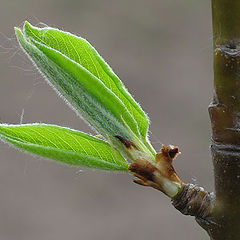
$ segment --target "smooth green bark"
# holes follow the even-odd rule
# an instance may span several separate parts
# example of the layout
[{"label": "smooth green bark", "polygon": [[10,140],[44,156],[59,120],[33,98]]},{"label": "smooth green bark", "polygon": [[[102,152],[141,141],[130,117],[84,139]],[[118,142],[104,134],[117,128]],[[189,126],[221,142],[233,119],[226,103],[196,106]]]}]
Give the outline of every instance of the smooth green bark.
[{"label": "smooth green bark", "polygon": [[209,111],[212,125],[212,145],[211,147],[213,160],[215,179],[215,186],[216,202],[212,217],[212,223],[204,226],[210,235],[212,240],[240,240],[240,146],[240,56],[240,1],[236,0],[212,0],[213,41],[214,57],[214,96],[213,101],[209,107]]}]

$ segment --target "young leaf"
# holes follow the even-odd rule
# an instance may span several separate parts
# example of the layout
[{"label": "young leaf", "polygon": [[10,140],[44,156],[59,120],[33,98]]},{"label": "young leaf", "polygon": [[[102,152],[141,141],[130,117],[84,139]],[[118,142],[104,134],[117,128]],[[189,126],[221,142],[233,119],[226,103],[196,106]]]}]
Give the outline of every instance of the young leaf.
[{"label": "young leaf", "polygon": [[[27,21],[24,26],[24,35],[20,29],[16,28],[16,34],[20,44],[39,69],[45,76],[51,85],[66,99],[70,106],[92,126],[97,131],[104,136],[106,140],[110,140],[120,151],[134,161],[136,154],[130,151],[114,136],[120,136],[124,139],[133,142],[137,150],[143,152],[150,159],[154,162],[156,153],[149,142],[146,133],[148,126],[148,120],[145,114],[137,103],[133,99],[121,82],[111,69],[91,46],[87,41],[56,29],[51,29],[51,35],[47,34],[49,29],[45,27],[43,32],[37,28],[32,27]],[[50,42],[50,36],[54,40]]]},{"label": "young leaf", "polygon": [[148,128],[148,119],[146,115],[141,108],[135,101],[132,97],[128,92],[120,80],[110,67],[90,44],[87,40],[67,32],[60,31],[60,30],[48,27],[46,28],[38,28],[33,26],[29,23],[25,21],[24,30],[27,37],[54,49],[60,52],[72,60],[79,64],[91,73],[100,80],[109,89],[120,99],[137,123],[140,133],[143,139],[145,139]]},{"label": "young leaf", "polygon": [[7,125],[0,124],[0,139],[17,147],[25,151],[31,152],[31,153],[71,165],[75,165],[98,169],[109,170],[128,171],[128,164],[116,149],[113,149],[107,142],[75,130],[70,129],[53,125],[39,124],[8,125]]},{"label": "young leaf", "polygon": [[133,139],[125,125],[124,120],[133,130],[136,135],[138,130],[135,120],[131,116],[122,103],[109,89],[105,87],[103,83],[88,71],[80,65],[59,52],[45,45],[39,43],[24,36],[20,30],[16,28],[16,32],[19,42],[37,66],[50,82],[68,101],[87,122],[106,138],[109,136],[120,135],[128,139]]}]

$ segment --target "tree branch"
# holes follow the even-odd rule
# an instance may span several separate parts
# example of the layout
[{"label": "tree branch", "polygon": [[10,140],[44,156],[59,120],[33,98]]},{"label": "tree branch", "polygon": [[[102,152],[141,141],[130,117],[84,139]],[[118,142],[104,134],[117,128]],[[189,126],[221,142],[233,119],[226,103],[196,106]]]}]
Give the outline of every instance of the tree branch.
[{"label": "tree branch", "polygon": [[214,168],[215,180],[216,203],[213,211],[213,215],[215,226],[205,227],[209,234],[213,240],[238,240],[240,235],[240,222],[239,218],[240,214],[240,120],[240,70],[239,66],[240,58],[240,1],[236,0],[212,0],[213,41],[214,57],[214,96],[213,101],[209,107],[209,111],[212,125],[212,143],[211,148]]}]

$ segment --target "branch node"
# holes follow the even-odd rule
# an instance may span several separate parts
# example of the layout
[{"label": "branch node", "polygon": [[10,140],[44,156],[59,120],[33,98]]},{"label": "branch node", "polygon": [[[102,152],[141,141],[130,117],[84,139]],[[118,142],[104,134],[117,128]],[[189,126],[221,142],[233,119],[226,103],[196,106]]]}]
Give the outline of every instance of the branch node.
[{"label": "branch node", "polygon": [[232,40],[225,44],[220,44],[216,45],[215,52],[215,54],[217,54],[219,53],[227,58],[235,58],[240,56],[240,40],[238,39],[234,39],[236,40]]},{"label": "branch node", "polygon": [[185,185],[184,185],[181,191],[172,199],[172,203],[174,207],[182,213],[182,214],[187,215],[195,216],[197,218],[205,219],[209,217],[211,214],[213,206],[214,197],[213,193],[210,193],[206,191],[201,187],[191,184],[187,184]]}]

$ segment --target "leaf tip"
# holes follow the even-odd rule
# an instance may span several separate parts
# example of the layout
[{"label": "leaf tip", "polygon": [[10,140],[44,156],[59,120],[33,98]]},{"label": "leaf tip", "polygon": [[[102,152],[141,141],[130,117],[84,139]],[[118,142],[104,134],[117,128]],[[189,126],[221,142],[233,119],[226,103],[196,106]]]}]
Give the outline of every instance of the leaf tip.
[{"label": "leaf tip", "polygon": [[30,21],[29,23],[26,19],[24,22],[24,27],[29,26],[29,27],[33,25],[30,24]]},{"label": "leaf tip", "polygon": [[15,33],[18,38],[22,35],[22,33],[21,29],[17,28],[19,27],[14,27],[14,29]]},{"label": "leaf tip", "polygon": [[24,37],[25,38],[23,33],[21,29],[17,27],[14,27],[15,33],[16,36],[18,41],[19,41],[19,42],[21,46],[24,41]]},{"label": "leaf tip", "polygon": [[33,28],[33,26],[26,20],[24,23],[23,28],[24,30]]}]

